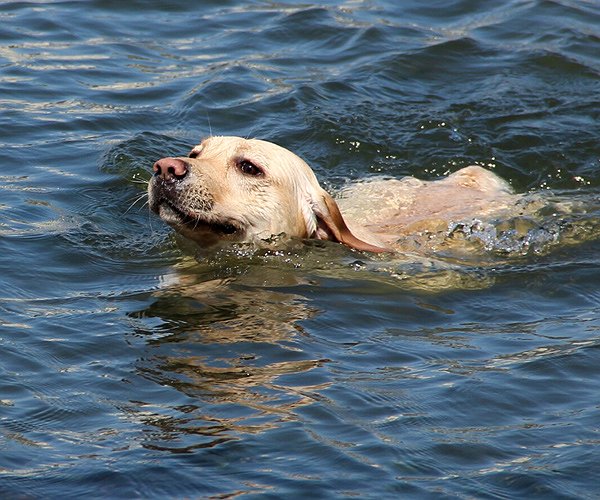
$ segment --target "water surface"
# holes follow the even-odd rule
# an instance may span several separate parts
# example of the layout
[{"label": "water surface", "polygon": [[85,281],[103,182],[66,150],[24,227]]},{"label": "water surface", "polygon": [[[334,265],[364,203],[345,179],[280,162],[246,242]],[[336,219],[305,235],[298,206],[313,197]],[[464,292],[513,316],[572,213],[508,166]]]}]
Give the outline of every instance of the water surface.
[{"label": "water surface", "polygon": [[[307,3],[226,0],[218,2],[98,1],[5,2],[0,5],[0,439],[0,495],[7,498],[263,498],[348,497],[383,498],[597,498],[600,473],[600,295],[599,220],[600,166],[600,9],[595,1],[334,1]],[[232,250],[201,258],[144,207],[144,186],[156,158],[184,153],[209,133],[258,137],[279,143],[307,159],[326,188],[336,191],[348,182],[376,175],[436,179],[471,163],[486,166],[508,180],[514,189],[568,205],[569,211],[542,210],[530,232],[516,232],[509,223],[470,234],[481,251],[476,258],[429,265],[407,257],[389,261],[329,245],[297,245],[276,253]]]}]

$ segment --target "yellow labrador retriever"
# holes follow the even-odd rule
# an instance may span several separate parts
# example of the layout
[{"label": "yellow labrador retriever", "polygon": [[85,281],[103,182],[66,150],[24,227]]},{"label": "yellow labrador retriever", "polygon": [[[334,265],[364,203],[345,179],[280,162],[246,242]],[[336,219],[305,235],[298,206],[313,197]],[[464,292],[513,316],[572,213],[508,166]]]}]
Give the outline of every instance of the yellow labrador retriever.
[{"label": "yellow labrador retriever", "polygon": [[343,190],[337,201],[320,186],[314,172],[301,158],[284,148],[266,141],[236,137],[212,136],[193,148],[188,157],[166,157],[154,163],[154,174],[148,186],[150,208],[180,233],[204,248],[230,242],[244,242],[261,246],[276,236],[284,235],[288,238],[313,238],[338,242],[357,250],[377,253],[400,251],[406,248],[405,240],[415,234],[425,236],[447,231],[449,222],[470,218],[490,218],[513,206],[517,199],[507,183],[491,172],[477,166],[467,167],[439,181],[421,181],[411,177],[398,180],[376,180],[355,184]]}]

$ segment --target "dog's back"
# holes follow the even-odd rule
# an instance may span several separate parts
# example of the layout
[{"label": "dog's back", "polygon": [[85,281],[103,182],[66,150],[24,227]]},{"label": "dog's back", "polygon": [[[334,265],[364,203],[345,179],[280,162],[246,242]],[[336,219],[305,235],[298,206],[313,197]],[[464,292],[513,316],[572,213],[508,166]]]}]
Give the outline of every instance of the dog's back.
[{"label": "dog's back", "polygon": [[469,166],[443,179],[434,181],[422,181],[412,177],[400,179],[379,179],[352,184],[341,191],[338,203],[351,229],[362,238],[375,244],[383,244],[399,250],[405,250],[406,237],[410,239],[410,246],[414,249],[415,238],[421,238],[423,246],[435,235],[447,232],[450,223],[466,220],[495,218],[506,216],[515,205],[520,196],[514,194],[507,183],[492,172],[477,166]]}]

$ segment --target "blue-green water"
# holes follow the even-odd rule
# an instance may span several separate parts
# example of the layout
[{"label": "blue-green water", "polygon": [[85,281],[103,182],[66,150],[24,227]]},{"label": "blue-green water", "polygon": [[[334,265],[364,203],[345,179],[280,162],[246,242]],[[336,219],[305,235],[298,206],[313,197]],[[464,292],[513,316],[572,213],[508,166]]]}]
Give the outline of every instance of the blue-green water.
[{"label": "blue-green water", "polygon": [[[366,0],[307,3],[225,0],[219,2],[99,1],[2,2],[0,8],[0,496],[4,498],[457,498],[598,498],[600,487],[600,6],[596,0],[420,1]],[[558,217],[549,212],[554,239],[507,252],[501,240],[486,241],[485,261],[454,262],[453,270],[373,259],[330,244],[262,254],[228,252],[200,259],[144,206],[144,185],[156,158],[183,153],[208,133],[253,136],[277,142],[306,158],[328,190],[377,174],[434,179],[473,162],[491,167],[519,192],[531,191],[573,202],[574,210]]]}]

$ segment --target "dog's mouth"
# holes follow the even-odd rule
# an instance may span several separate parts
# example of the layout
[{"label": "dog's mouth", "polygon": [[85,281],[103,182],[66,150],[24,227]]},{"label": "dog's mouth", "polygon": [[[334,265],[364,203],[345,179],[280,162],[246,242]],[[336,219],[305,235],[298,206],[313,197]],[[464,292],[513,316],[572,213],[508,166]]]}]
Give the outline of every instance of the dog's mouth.
[{"label": "dog's mouth", "polygon": [[158,205],[155,210],[163,220],[170,224],[184,226],[189,230],[196,232],[206,232],[215,233],[221,235],[232,235],[242,231],[240,222],[232,220],[219,220],[213,216],[208,216],[205,214],[199,214],[186,211],[178,207],[167,199],[163,199]]}]

